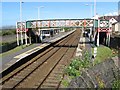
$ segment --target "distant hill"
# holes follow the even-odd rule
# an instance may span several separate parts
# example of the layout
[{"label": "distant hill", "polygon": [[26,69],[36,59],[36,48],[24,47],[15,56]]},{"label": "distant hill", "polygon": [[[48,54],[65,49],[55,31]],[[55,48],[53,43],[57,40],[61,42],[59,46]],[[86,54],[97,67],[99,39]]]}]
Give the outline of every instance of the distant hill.
[{"label": "distant hill", "polygon": [[16,29],[16,26],[10,25],[12,26],[6,26],[0,27],[0,30],[5,30],[12,29]]}]

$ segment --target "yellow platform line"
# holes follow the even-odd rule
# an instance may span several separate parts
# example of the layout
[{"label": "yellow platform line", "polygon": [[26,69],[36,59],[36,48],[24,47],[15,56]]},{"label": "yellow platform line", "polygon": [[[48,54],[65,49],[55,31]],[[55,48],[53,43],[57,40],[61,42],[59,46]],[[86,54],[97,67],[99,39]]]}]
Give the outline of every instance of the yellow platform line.
[{"label": "yellow platform line", "polygon": [[43,44],[41,45],[36,47],[23,53],[16,56],[13,58],[19,58],[24,57],[32,53],[45,47],[50,44]]}]

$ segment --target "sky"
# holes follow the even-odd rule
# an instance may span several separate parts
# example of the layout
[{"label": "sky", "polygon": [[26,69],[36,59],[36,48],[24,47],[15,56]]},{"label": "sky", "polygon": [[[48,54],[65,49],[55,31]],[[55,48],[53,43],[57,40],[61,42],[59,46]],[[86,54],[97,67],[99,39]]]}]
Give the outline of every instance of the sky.
[{"label": "sky", "polygon": [[[94,15],[94,9],[93,7],[94,3],[92,2],[26,2],[22,3],[22,21],[32,20],[41,19],[39,20],[48,19],[76,19],[91,18]],[[0,13],[2,13],[2,22],[0,22],[0,27],[3,26],[8,26],[13,25],[15,26],[17,21],[20,21],[20,2],[2,2],[2,9]],[[97,2],[96,5],[96,13],[99,15],[116,15],[118,12],[118,3],[116,2]],[[38,8],[36,7],[40,7],[42,6],[44,7],[40,8],[39,13],[40,15],[38,19]],[[91,11],[91,5],[92,7],[92,12]],[[92,14],[92,16],[91,17],[91,12]],[[86,5],[87,3],[88,5],[88,6]]]}]

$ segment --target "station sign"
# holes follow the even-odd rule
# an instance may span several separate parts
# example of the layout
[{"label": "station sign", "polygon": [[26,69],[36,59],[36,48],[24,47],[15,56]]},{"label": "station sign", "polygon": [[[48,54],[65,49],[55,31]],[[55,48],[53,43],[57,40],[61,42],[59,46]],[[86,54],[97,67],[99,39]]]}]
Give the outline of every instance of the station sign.
[{"label": "station sign", "polygon": [[17,23],[16,28],[16,32],[22,32],[20,31],[25,32],[26,30],[26,22],[17,22],[16,25]]},{"label": "station sign", "polygon": [[26,28],[36,28],[37,24],[36,26],[37,23],[34,21],[27,21],[26,24]]},{"label": "station sign", "polygon": [[109,28],[109,21],[107,20],[100,20],[100,26],[99,24],[100,28]]}]

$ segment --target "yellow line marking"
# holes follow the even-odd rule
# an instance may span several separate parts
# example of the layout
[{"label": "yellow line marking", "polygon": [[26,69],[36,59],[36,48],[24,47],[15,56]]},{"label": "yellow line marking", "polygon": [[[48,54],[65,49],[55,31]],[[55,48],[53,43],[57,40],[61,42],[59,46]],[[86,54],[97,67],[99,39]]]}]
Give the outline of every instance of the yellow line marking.
[{"label": "yellow line marking", "polygon": [[43,44],[41,45],[36,47],[23,53],[16,56],[13,58],[20,58],[28,55],[34,52],[43,48],[48,45],[50,44]]}]

